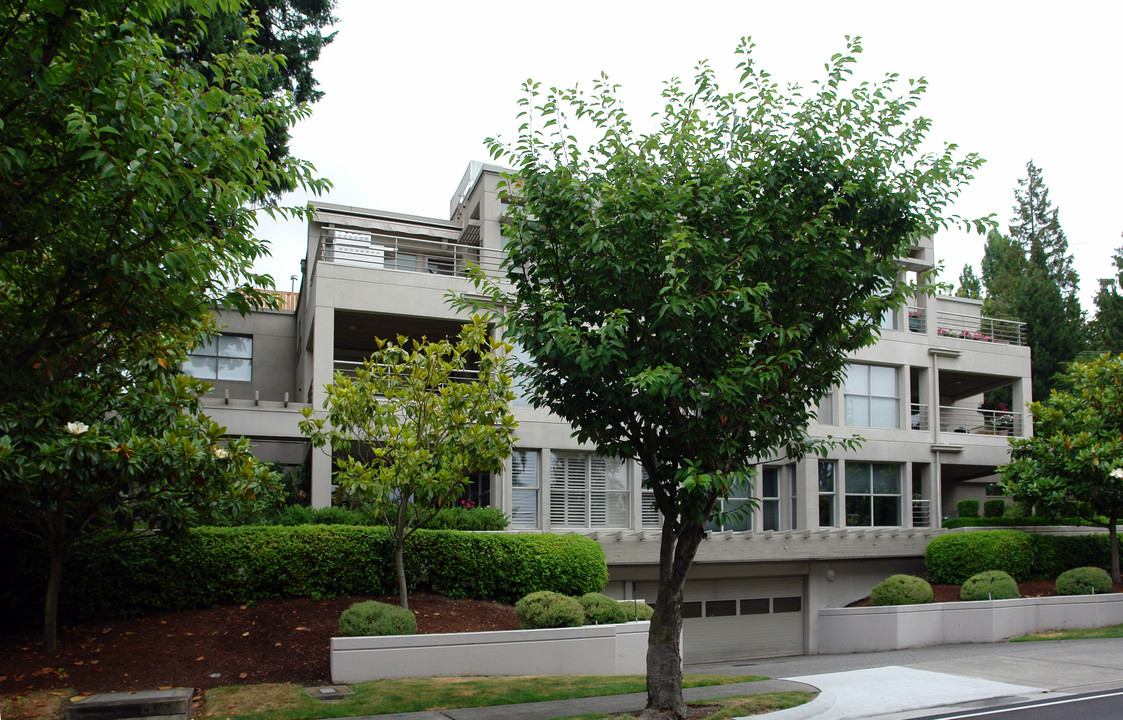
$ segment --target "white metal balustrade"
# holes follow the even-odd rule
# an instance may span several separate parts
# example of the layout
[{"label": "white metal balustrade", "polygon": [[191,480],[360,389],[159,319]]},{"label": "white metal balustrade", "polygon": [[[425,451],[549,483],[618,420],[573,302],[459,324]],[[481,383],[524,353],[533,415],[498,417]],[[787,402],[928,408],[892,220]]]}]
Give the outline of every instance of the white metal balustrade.
[{"label": "white metal balustrade", "polygon": [[928,406],[924,404],[911,403],[911,429],[916,430],[929,430],[929,421]]},{"label": "white metal balustrade", "polygon": [[947,432],[980,435],[990,435],[1023,437],[1023,419],[1021,414],[1016,412],[947,406],[940,406],[940,431]]},{"label": "white metal balustrade", "polygon": [[989,342],[1023,346],[1028,343],[1023,323],[1011,320],[965,315],[938,310],[936,317],[938,336],[970,340],[980,342]]},{"label": "white metal balustrade", "polygon": [[365,268],[456,277],[466,277],[472,268],[477,267],[489,275],[499,275],[505,253],[449,240],[445,241],[428,240],[384,234],[327,229],[322,233],[318,261]]}]

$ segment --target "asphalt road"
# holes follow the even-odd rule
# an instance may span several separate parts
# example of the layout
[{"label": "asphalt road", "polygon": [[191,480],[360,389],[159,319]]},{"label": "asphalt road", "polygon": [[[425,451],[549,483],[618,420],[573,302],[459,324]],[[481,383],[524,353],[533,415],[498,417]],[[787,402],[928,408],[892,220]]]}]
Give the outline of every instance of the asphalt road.
[{"label": "asphalt road", "polygon": [[959,720],[963,719],[996,720],[1068,720],[1073,717],[1082,720],[1117,720],[1123,717],[1123,689],[1103,692],[1051,698],[1025,703],[1005,705],[992,708],[945,714],[928,715],[916,720]]}]

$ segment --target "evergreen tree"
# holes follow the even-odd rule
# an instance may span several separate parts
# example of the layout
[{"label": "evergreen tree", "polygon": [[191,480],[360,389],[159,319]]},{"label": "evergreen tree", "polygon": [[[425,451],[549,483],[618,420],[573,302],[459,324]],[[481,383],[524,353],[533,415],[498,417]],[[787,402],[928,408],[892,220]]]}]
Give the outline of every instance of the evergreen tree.
[{"label": "evergreen tree", "polygon": [[989,317],[1015,319],[1014,303],[1017,295],[1017,281],[1025,273],[1027,264],[1024,252],[1010,237],[992,229],[988,234],[982,264],[982,282],[986,292],[983,309],[983,314]]},{"label": "evergreen tree", "polygon": [[959,278],[959,286],[955,293],[957,297],[976,299],[982,299],[982,287],[980,279],[975,275],[973,269],[970,264],[965,264]]},{"label": "evergreen tree", "polygon": [[1015,192],[1014,216],[1009,227],[1011,237],[1019,243],[1033,265],[1043,268],[1051,279],[1057,284],[1065,298],[1075,297],[1078,289],[1078,278],[1065,234],[1059,223],[1059,209],[1052,206],[1049,197],[1049,192],[1043,181],[1040,169],[1031,160],[1027,165],[1027,177],[1018,181],[1019,188]]},{"label": "evergreen tree", "polygon": [[1113,260],[1116,268],[1116,277],[1100,279],[1100,288],[1094,299],[1096,307],[1096,316],[1089,324],[1089,338],[1092,349],[1119,353],[1123,352],[1123,278],[1123,246],[1116,250]]}]

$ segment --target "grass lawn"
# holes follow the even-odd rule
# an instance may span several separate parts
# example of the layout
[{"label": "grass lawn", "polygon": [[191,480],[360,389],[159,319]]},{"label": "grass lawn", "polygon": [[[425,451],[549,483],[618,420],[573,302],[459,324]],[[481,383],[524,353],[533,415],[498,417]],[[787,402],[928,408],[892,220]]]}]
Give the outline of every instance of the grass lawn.
[{"label": "grass lawn", "polygon": [[1021,642],[1055,640],[1095,639],[1100,638],[1123,638],[1123,624],[1095,628],[1051,631],[1012,638],[1009,642]]},{"label": "grass lawn", "polygon": [[[645,678],[641,675],[623,676],[563,676],[446,678],[385,680],[349,685],[356,695],[343,700],[324,702],[307,697],[302,687],[290,684],[269,684],[215,688],[206,693],[206,717],[230,718],[237,717],[247,720],[295,720],[399,713],[460,707],[479,707],[639,692],[645,691]],[[689,675],[684,677],[683,687],[697,687],[763,680],[759,676]]]},{"label": "grass lawn", "polygon": [[[714,699],[688,703],[691,708],[710,707],[718,708],[711,714],[704,716],[703,720],[725,720],[742,716],[760,714],[780,710],[805,704],[815,697],[814,693],[798,691],[785,692]],[[595,713],[568,717],[561,720],[634,720],[635,716],[608,715]]]}]

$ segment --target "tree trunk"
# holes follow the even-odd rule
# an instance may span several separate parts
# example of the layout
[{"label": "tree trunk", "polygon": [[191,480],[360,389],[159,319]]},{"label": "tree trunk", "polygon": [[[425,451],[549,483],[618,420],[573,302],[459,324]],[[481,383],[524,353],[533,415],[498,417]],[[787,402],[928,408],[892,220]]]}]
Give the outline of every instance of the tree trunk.
[{"label": "tree trunk", "polygon": [[404,566],[404,555],[403,553],[404,539],[400,538],[395,538],[395,554],[398,583],[400,602],[402,608],[408,609],[408,596],[406,578]]},{"label": "tree trunk", "polygon": [[1111,574],[1113,583],[1120,583],[1121,579],[1119,550],[1118,545],[1117,518],[1114,516],[1109,516],[1109,542],[1110,552]]},{"label": "tree trunk", "polygon": [[43,632],[44,650],[51,651],[57,650],[57,629],[58,601],[61,584],[61,580],[66,551],[64,544],[54,539],[51,544],[51,554],[49,572],[44,605]]},{"label": "tree trunk", "polygon": [[646,681],[648,693],[647,705],[641,717],[646,719],[661,718],[673,718],[679,720],[684,717],[687,709],[682,695],[682,654],[680,645],[682,626],[682,599],[686,577],[704,533],[703,526],[690,524],[683,527],[678,537],[665,528],[661,537],[659,585],[649,632]]}]

